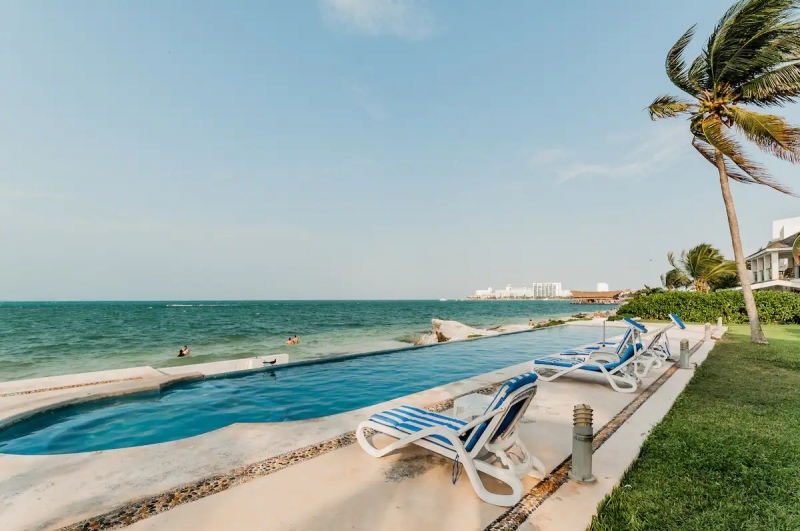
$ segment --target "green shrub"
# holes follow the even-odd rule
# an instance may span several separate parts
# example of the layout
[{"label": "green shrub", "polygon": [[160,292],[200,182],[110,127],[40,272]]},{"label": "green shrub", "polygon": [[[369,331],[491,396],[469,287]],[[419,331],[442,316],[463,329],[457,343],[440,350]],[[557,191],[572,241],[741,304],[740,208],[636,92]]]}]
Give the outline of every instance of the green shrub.
[{"label": "green shrub", "polygon": [[[619,308],[616,315],[623,317],[640,317],[644,319],[667,320],[669,313],[676,313],[683,321],[696,322],[715,322],[718,317],[722,317],[725,323],[738,324],[748,322],[743,296],[740,291],[719,291],[711,293],[679,292],[659,293],[633,299]],[[800,324],[800,294],[785,292],[757,291],[754,294],[759,315],[763,323]]]}]

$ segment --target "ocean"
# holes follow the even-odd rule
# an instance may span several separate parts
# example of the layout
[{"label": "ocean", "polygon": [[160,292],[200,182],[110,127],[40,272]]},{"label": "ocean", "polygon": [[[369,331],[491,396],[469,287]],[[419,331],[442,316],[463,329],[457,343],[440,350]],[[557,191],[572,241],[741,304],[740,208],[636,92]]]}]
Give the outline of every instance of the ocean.
[{"label": "ocean", "polygon": [[[282,353],[287,353],[292,361],[403,347],[409,345],[430,328],[432,318],[454,320],[479,328],[571,315],[578,312],[608,310],[609,306],[575,305],[567,301],[512,300],[508,301],[201,301],[103,302],[0,302],[0,381],[147,365],[163,367]],[[177,358],[176,353],[185,344],[192,350],[189,357]],[[287,347],[284,342],[295,333],[300,338],[300,344]]]}]

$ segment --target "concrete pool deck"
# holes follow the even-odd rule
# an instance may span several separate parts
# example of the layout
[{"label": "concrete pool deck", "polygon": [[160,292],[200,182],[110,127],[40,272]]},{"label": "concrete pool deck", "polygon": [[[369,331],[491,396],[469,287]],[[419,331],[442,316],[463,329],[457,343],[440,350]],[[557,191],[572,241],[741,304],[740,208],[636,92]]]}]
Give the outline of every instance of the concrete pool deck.
[{"label": "concrete pool deck", "polygon": [[[353,443],[351,432],[358,423],[378,411],[401,404],[447,406],[453,397],[483,389],[531,369],[528,362],[359,410],[306,421],[263,424],[237,424],[188,439],[133,448],[78,454],[39,456],[0,455],[0,513],[4,529],[55,529],[63,527],[92,529],[92,519],[99,529],[124,526],[130,529],[396,529],[414,527],[421,529],[484,529],[508,513],[506,509],[485,504],[476,497],[465,477],[452,486],[450,480],[452,463],[419,448],[409,448],[382,459],[371,458]],[[519,527],[508,527],[500,520],[498,529],[584,529],[600,498],[613,486],[636,455],[648,429],[663,417],[694,371],[674,371],[669,364],[645,379],[644,388],[632,394],[619,394],[592,377],[565,379],[551,383],[540,382],[539,392],[520,429],[524,442],[552,471],[570,455],[572,405],[585,402],[595,407],[595,429],[603,427],[631,403],[649,395],[654,382],[668,371],[675,373],[657,383],[659,387],[595,454],[595,473],[600,481],[591,487],[566,483]],[[703,338],[703,327],[691,326],[685,331],[673,330],[668,334],[673,345],[686,336],[693,345]],[[692,361],[701,362],[714,343],[701,344]],[[132,510],[153,515],[126,525]],[[113,511],[122,511],[122,518],[93,518]],[[527,489],[536,489],[537,480],[526,479]],[[130,502],[153,496],[142,505]]]}]

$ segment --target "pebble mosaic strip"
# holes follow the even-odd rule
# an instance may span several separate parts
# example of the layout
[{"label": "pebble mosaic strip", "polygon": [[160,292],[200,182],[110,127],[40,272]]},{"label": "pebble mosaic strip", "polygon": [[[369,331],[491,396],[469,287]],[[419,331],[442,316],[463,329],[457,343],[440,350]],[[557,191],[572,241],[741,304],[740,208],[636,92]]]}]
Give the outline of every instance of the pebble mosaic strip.
[{"label": "pebble mosaic strip", "polygon": [[[57,531],[87,531],[119,529],[186,503],[192,502],[278,471],[288,467],[328,453],[339,448],[348,446],[356,442],[355,431],[351,431],[334,438],[295,450],[240,468],[167,491],[157,495],[138,500],[101,515],[61,528]],[[425,409],[435,412],[441,412],[452,408],[455,397],[426,406]],[[494,394],[503,382],[481,388],[474,392],[485,394]]]},{"label": "pebble mosaic strip", "polygon": [[7,397],[32,394],[46,392],[77,388],[113,383],[126,382],[126,381],[141,380],[143,376],[136,376],[138,377],[133,377],[90,382],[77,384],[29,390],[15,392],[11,392],[0,394],[0,397]]},{"label": "pebble mosaic strip", "polygon": [[[516,531],[522,523],[526,521],[538,507],[568,481],[568,473],[571,466],[571,455],[557,466],[554,471],[535,486],[514,506],[484,529],[484,531]],[[615,433],[623,423],[629,419],[649,397],[657,391],[672,375],[678,369],[677,362],[670,367],[663,374],[596,433],[593,442],[593,451],[595,451]],[[702,339],[689,351],[693,354],[702,344]]]}]

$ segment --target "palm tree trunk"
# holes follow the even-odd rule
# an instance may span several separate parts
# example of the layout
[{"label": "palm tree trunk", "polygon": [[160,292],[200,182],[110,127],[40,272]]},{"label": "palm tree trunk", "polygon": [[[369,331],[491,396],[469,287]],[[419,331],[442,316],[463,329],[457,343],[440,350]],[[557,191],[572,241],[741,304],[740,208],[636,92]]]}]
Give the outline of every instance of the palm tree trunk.
[{"label": "palm tree trunk", "polygon": [[740,281],[751,330],[751,342],[758,344],[767,344],[767,340],[762,330],[744,258],[741,241],[738,221],[729,185],[729,181],[725,167],[723,155],[720,151],[716,149],[716,163],[719,173],[721,189],[728,219],[735,261]]}]

